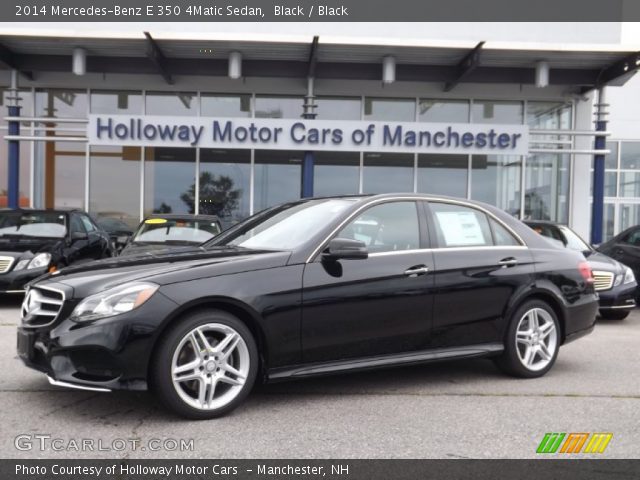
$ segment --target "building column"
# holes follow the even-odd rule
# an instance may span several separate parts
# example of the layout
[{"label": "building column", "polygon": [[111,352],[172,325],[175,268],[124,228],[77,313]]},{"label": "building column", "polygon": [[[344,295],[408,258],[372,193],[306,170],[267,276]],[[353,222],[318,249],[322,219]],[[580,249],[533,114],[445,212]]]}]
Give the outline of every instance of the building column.
[{"label": "building column", "polygon": [[[590,186],[591,174],[591,155],[585,154],[574,154],[572,164],[570,182],[570,205],[569,226],[585,239],[590,238],[591,230]],[[575,122],[572,129],[586,131],[592,129],[593,96],[591,92],[586,100],[578,99],[575,104]],[[573,148],[580,150],[588,150],[592,148],[592,136],[575,136]]]},{"label": "building column", "polygon": [[[604,206],[605,161],[605,155],[600,153],[594,155],[593,190],[592,206],[591,241],[592,244],[598,244],[602,242],[602,233]],[[605,88],[601,87],[598,92],[598,103],[596,106],[596,131],[602,132],[606,131],[605,108]],[[595,149],[602,150],[606,148],[606,137],[603,135],[595,135]]]},{"label": "building column", "polygon": [[[20,145],[19,140],[12,139],[8,141],[8,207],[12,209],[19,208],[20,151]],[[20,121],[8,121],[8,134],[12,136],[16,136],[20,135]],[[12,105],[8,107],[8,113],[10,117],[19,117],[21,107],[17,105]]]},{"label": "building column", "polygon": [[[302,164],[301,187],[301,197],[306,198],[313,197],[314,193],[314,167],[315,159],[313,151],[305,151]],[[315,103],[314,88],[314,79],[310,76],[308,79],[308,90],[305,99],[303,118],[305,119],[312,120],[317,116],[315,110],[317,106]]]}]

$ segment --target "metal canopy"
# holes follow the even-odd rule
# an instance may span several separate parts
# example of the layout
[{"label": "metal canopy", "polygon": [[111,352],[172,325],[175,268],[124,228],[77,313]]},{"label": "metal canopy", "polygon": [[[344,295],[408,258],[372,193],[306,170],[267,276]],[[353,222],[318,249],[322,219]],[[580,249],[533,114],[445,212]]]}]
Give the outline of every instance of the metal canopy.
[{"label": "metal canopy", "polygon": [[91,38],[6,35],[0,38],[0,69],[17,69],[24,75],[32,71],[70,72],[70,54],[76,46],[87,49],[87,73],[161,74],[170,85],[175,74],[186,75],[226,76],[229,52],[240,51],[243,56],[243,77],[287,77],[304,78],[312,74],[315,78],[328,79],[380,80],[380,65],[384,56],[393,55],[396,59],[396,81],[439,82],[453,86],[457,83],[502,83],[533,84],[536,61],[546,60],[551,67],[550,85],[569,85],[589,89],[605,84],[622,84],[638,67],[638,52],[590,50],[558,50],[489,48],[486,44],[471,50],[457,46],[426,46],[376,45],[312,42],[283,42],[268,41],[160,39],[140,34],[140,38]]}]

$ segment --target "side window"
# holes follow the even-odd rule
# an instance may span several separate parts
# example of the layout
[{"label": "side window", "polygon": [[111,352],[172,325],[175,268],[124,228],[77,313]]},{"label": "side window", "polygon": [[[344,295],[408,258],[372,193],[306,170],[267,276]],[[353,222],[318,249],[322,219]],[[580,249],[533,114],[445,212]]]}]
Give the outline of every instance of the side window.
[{"label": "side window", "polygon": [[336,237],[360,240],[366,244],[370,253],[416,249],[420,248],[420,242],[419,223],[416,202],[391,202],[371,207],[344,227]]},{"label": "side window", "polygon": [[77,214],[73,214],[71,215],[70,224],[70,231],[72,234],[75,233],[86,233],[85,229],[82,222]]},{"label": "side window", "polygon": [[492,218],[490,218],[490,222],[493,233],[494,241],[495,245],[500,246],[519,246],[520,244],[516,238],[503,226]]},{"label": "side window", "polygon": [[80,218],[87,232],[91,232],[96,230],[95,226],[93,224],[89,218],[84,215],[80,215]]},{"label": "side window", "polygon": [[636,246],[640,246],[640,230],[635,230],[626,236],[626,237],[623,241],[623,243],[632,244],[630,245]]},{"label": "side window", "polygon": [[453,204],[437,203],[430,203],[430,209],[433,214],[433,219],[435,224],[438,243],[439,247],[450,247],[493,246],[491,231],[486,214],[472,208]]}]

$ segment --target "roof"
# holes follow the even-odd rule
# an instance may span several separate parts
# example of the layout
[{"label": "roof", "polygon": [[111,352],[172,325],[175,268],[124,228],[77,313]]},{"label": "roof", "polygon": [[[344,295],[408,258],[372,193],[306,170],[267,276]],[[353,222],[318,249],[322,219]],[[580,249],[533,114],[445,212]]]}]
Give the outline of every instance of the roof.
[{"label": "roof", "polygon": [[[139,36],[74,36],[0,35],[0,62],[4,68],[16,68],[23,72],[52,71],[70,72],[70,58],[74,48],[81,47],[87,51],[87,71],[103,73],[163,73],[171,84],[173,75],[203,75],[224,76],[228,74],[228,57],[233,50],[243,54],[243,74],[248,77],[307,77],[311,60],[315,62],[316,78],[380,79],[382,58],[388,55],[394,56],[398,66],[396,76],[397,81],[450,81],[459,75],[465,59],[479,42],[436,42],[417,44],[371,44],[334,40],[324,42],[320,37],[314,49],[311,42],[284,40],[256,40],[230,39],[148,38],[141,31]],[[459,81],[486,83],[533,83],[536,62],[543,60],[549,63],[551,70],[550,84],[596,86],[603,72],[626,59],[633,60],[638,52],[613,47],[572,45],[568,47],[526,44],[510,47],[503,43],[489,42],[481,46],[478,61]],[[633,72],[620,69],[620,75]],[[151,52],[157,48],[159,57]],[[628,63],[635,70],[634,62]]]}]

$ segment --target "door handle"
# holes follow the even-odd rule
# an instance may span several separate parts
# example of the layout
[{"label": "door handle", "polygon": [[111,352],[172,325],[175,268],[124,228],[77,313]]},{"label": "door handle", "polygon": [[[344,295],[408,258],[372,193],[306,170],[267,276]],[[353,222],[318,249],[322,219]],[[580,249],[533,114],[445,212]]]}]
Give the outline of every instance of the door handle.
[{"label": "door handle", "polygon": [[497,264],[504,268],[511,267],[512,267],[518,264],[518,260],[512,257],[511,257],[500,260]]},{"label": "door handle", "polygon": [[416,276],[425,274],[429,272],[429,268],[428,267],[424,265],[419,265],[421,266],[415,266],[405,270],[404,275],[414,277]]}]

